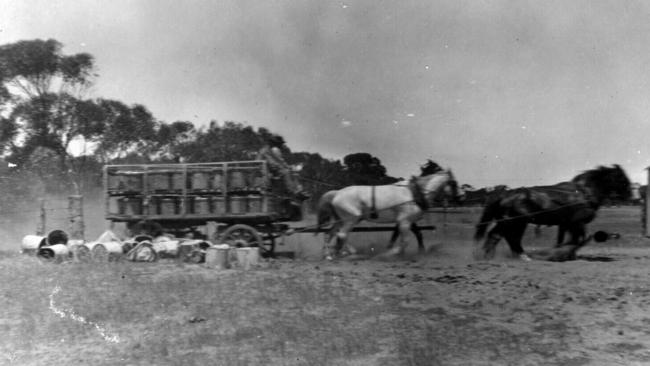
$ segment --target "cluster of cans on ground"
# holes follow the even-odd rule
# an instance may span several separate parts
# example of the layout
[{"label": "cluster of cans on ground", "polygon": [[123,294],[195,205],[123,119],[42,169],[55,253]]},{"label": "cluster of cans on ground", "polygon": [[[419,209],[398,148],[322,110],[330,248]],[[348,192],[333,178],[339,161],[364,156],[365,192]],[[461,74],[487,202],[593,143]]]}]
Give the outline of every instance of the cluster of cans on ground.
[{"label": "cluster of cans on ground", "polygon": [[248,269],[260,264],[259,247],[232,247],[227,244],[214,244],[208,240],[186,239],[181,239],[166,235],[155,237],[147,235],[140,235],[124,240],[119,239],[112,231],[108,230],[93,241],[89,241],[70,239],[67,233],[62,230],[53,230],[45,236],[35,235],[26,235],[21,242],[21,252],[28,255],[34,255],[43,260],[58,263],[66,261],[81,262],[109,262],[123,260],[138,262],[155,262],[162,258],[172,259],[182,262],[195,264],[204,263],[207,267],[221,269],[236,267]]}]

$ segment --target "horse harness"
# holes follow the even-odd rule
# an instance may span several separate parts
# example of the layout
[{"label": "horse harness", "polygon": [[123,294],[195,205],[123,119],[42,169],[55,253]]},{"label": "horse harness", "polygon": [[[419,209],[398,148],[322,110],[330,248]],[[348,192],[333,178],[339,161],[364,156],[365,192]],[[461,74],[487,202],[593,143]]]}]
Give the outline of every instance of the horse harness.
[{"label": "horse harness", "polygon": [[[569,200],[574,200],[579,201],[572,204],[577,204],[580,200],[583,200],[585,204],[592,208],[597,208],[599,205],[598,198],[589,187],[579,182],[572,182],[573,186],[573,189],[568,188],[566,189],[558,189],[546,188],[543,190],[553,191],[567,195]],[[560,205],[565,205],[566,202],[551,199],[555,204]]]},{"label": "horse harness", "polygon": [[412,177],[409,181],[408,186],[413,196],[414,201],[418,207],[424,211],[428,209],[429,205],[426,199],[425,194],[420,186],[417,182],[417,177]]},{"label": "horse harness", "polygon": [[374,186],[371,186],[371,203],[370,218],[373,219],[377,219],[378,217],[378,213],[376,207],[376,186],[372,185]]},{"label": "horse harness", "polygon": [[[427,201],[425,193],[417,182],[417,177],[413,176],[409,181],[407,185],[413,196],[413,200],[420,209],[424,211],[428,209],[430,206]],[[371,205],[369,217],[372,219],[378,219],[378,211],[376,207],[376,186],[370,186],[371,190]]]}]

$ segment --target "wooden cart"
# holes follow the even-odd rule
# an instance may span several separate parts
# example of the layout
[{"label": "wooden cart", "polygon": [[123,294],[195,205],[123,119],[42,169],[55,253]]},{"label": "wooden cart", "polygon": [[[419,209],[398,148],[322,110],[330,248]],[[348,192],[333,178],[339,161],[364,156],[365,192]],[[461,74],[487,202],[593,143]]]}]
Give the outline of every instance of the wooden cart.
[{"label": "wooden cart", "polygon": [[129,229],[143,223],[158,225],[165,231],[178,236],[199,235],[201,226],[207,228],[202,232],[209,232],[208,227],[212,226],[221,227],[217,237],[206,238],[235,246],[259,246],[263,255],[269,256],[273,255],[276,239],[290,228],[286,222],[299,220],[302,214],[299,204],[292,199],[283,184],[283,180],[272,176],[266,161],[255,160],[251,161],[179,164],[119,165],[108,165],[104,167],[105,218],[110,221],[126,223]]}]

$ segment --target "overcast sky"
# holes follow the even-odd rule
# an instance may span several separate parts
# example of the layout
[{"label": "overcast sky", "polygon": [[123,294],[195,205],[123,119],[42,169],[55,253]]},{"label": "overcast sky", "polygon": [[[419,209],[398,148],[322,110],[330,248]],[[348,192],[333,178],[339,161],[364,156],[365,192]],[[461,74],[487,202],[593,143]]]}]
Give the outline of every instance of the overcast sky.
[{"label": "overcast sky", "polygon": [[368,152],[380,158],[392,176],[411,176],[428,157],[453,170],[460,181],[479,187],[500,184],[517,186],[553,183],[573,178],[578,172],[604,164],[621,163],[633,181],[645,182],[645,169],[650,163],[650,1],[431,1],[368,1],[282,0],[171,1],[155,0],[106,1],[0,0],[0,45],[20,40],[53,38],[64,44],[63,53],[87,52],[94,55],[99,77],[90,97],[102,97],[146,105],[158,119],[168,122],[185,119],[201,126],[212,120],[245,122],[256,127],[265,126],[285,137],[291,150],[317,152],[326,157],[338,159],[353,152]]}]

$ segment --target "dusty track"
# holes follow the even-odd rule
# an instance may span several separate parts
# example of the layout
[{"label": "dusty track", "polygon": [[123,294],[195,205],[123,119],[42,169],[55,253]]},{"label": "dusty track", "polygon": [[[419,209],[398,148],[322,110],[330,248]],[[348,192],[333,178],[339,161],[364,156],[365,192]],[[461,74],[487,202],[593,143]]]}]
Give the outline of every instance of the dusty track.
[{"label": "dusty track", "polygon": [[[64,264],[43,264],[31,258],[8,255],[1,259],[0,337],[5,340],[0,347],[0,363],[23,365],[75,364],[176,365],[560,365],[629,365],[650,363],[650,286],[650,246],[637,232],[626,231],[619,241],[590,246],[578,253],[590,259],[564,263],[522,262],[509,259],[503,249],[492,263],[471,260],[471,244],[463,234],[456,238],[437,233],[437,239],[429,239],[431,251],[426,256],[392,261],[367,260],[328,262],[277,260],[260,269],[247,272],[233,270],[219,271],[168,262],[149,264],[123,262],[100,265]],[[598,222],[599,228],[628,228],[628,223],[617,211]],[[594,261],[606,257],[615,261]]]}]

